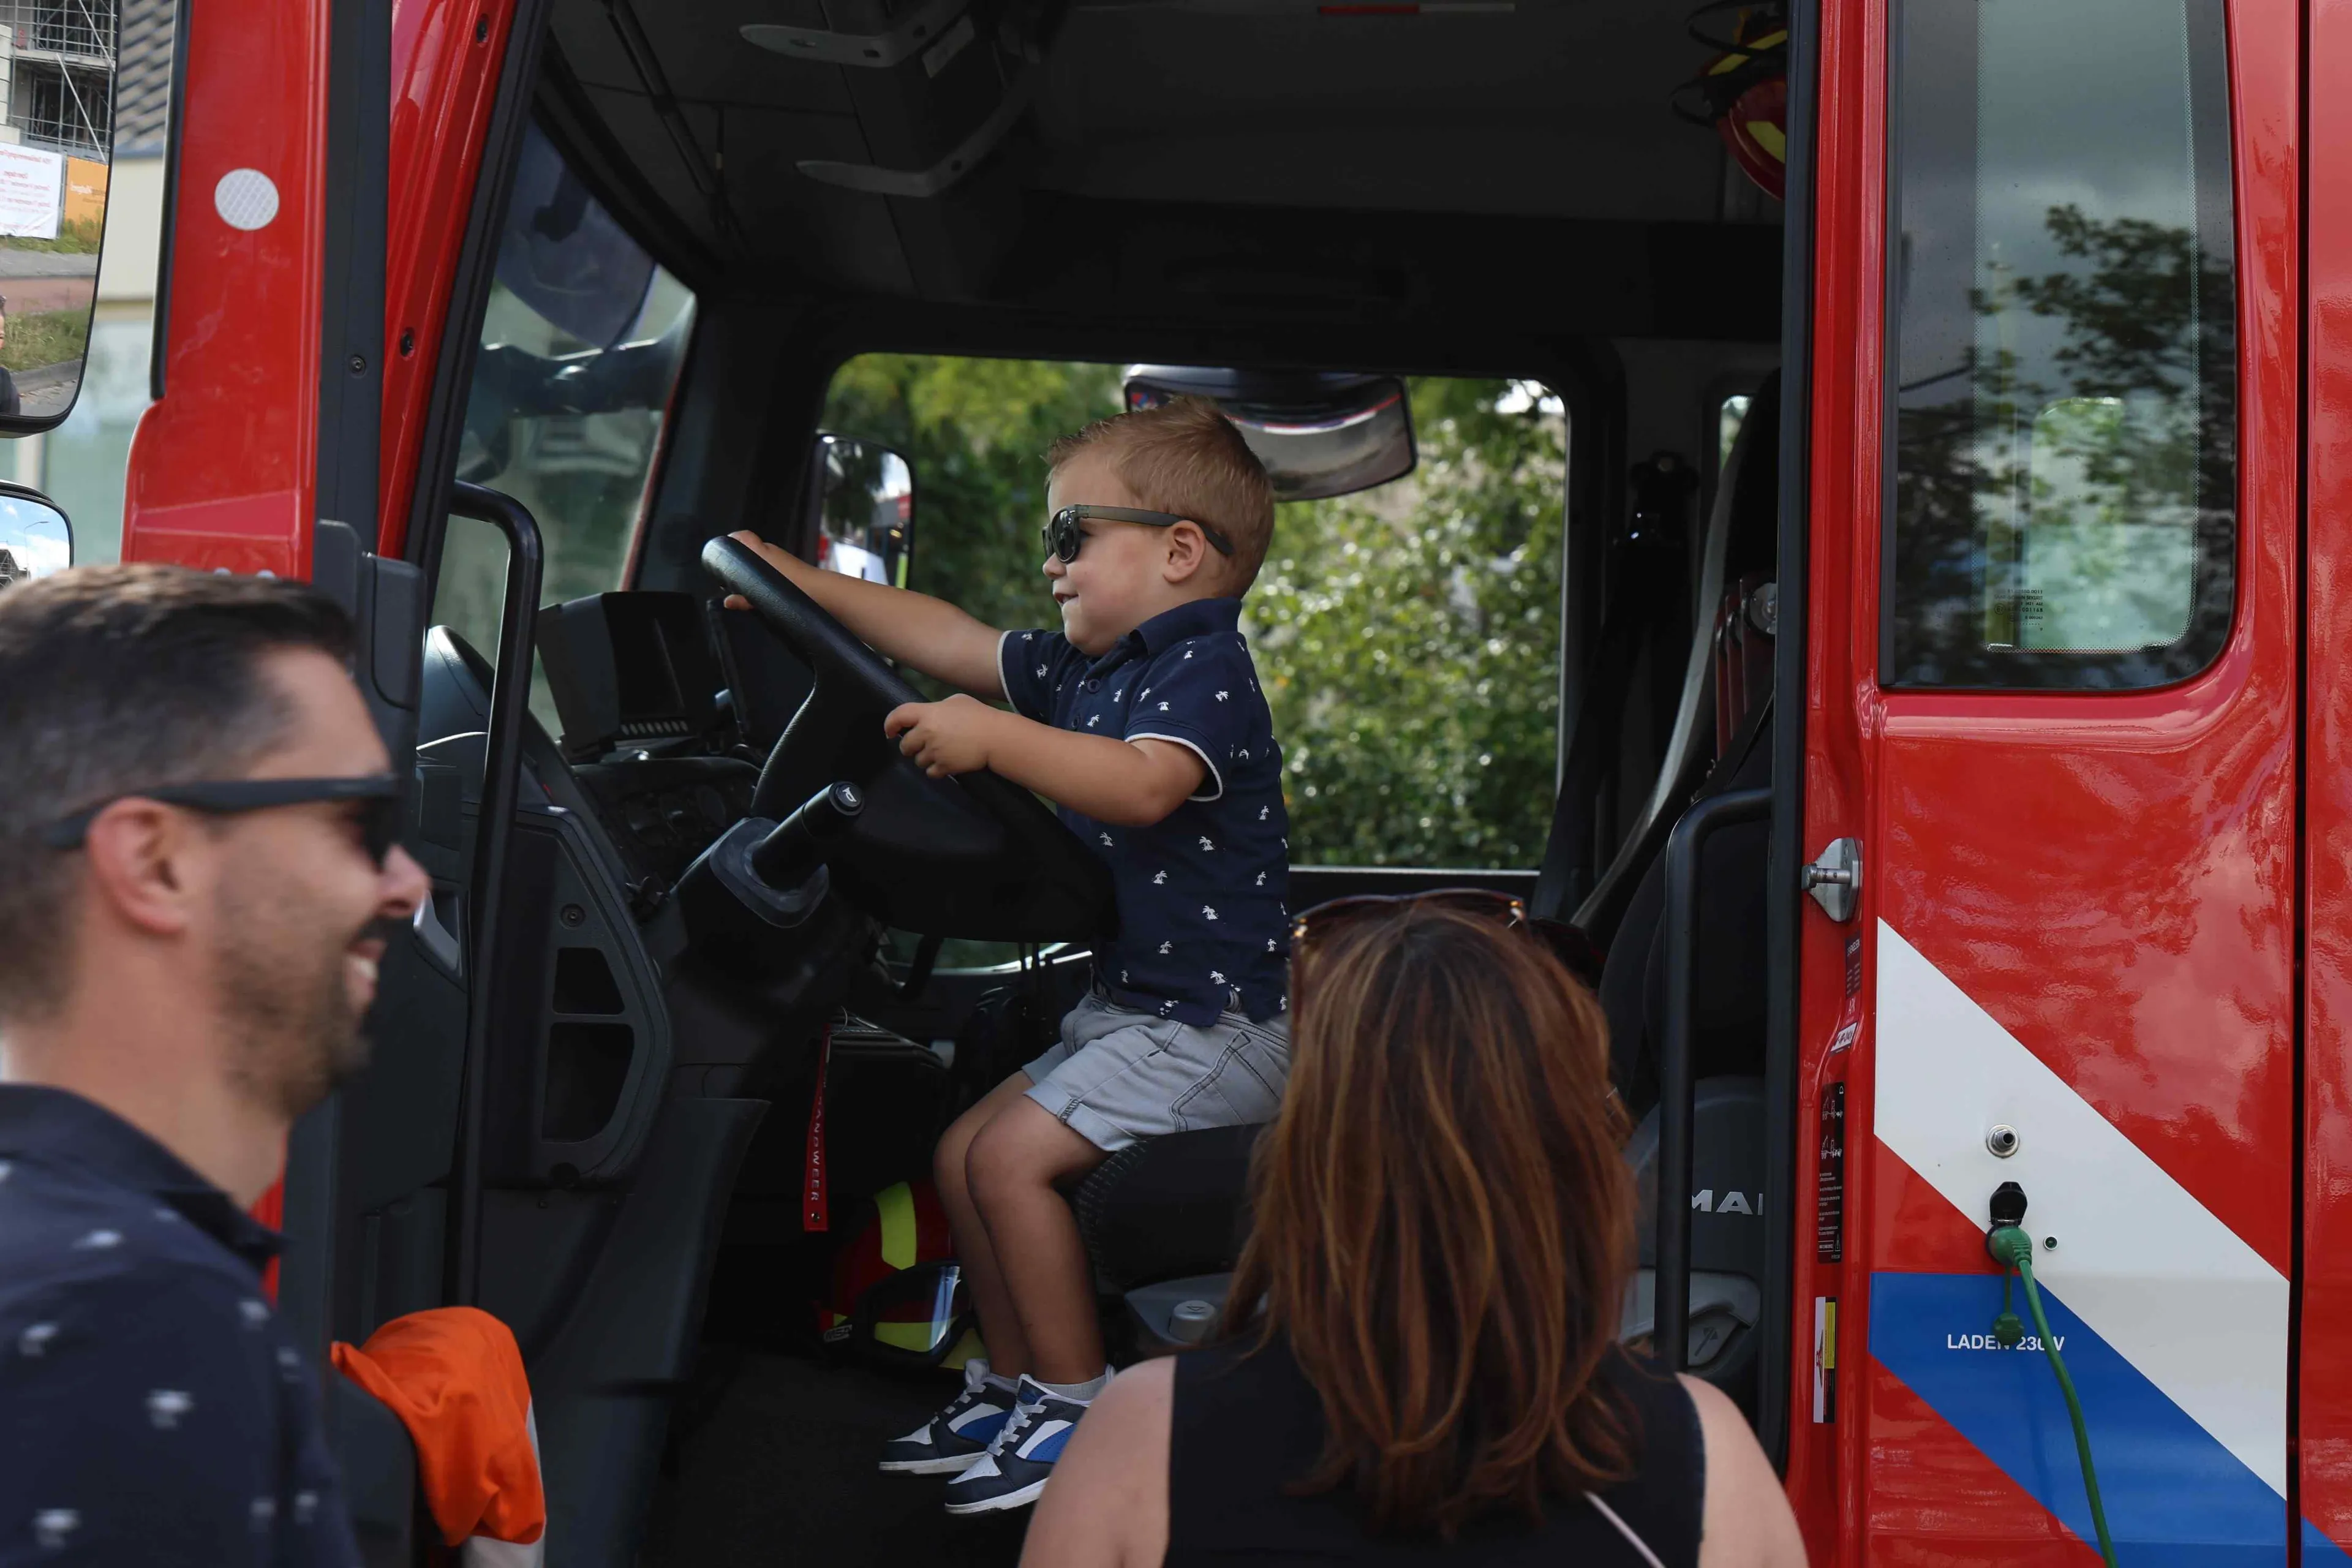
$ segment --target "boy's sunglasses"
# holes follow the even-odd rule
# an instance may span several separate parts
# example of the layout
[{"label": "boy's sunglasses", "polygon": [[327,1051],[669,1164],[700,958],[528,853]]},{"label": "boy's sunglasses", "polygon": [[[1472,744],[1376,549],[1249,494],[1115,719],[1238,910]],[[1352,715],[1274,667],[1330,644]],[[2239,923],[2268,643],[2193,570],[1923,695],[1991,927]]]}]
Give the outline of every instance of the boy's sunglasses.
[{"label": "boy's sunglasses", "polygon": [[1493,921],[1507,929],[1522,931],[1549,951],[1574,975],[1589,987],[1597,987],[1602,969],[1601,954],[1583,931],[1565,922],[1531,917],[1520,897],[1500,891],[1474,889],[1445,889],[1403,895],[1359,895],[1333,900],[1303,912],[1292,920],[1291,937],[1294,956],[1305,953],[1316,939],[1328,936],[1358,920],[1406,904],[1424,904]]},{"label": "boy's sunglasses", "polygon": [[1045,549],[1066,563],[1076,562],[1084,538],[1079,524],[1088,519],[1165,528],[1191,521],[1213,547],[1229,558],[1235,552],[1227,537],[1201,521],[1160,511],[1119,507],[1078,504],[1065,507],[1055,512],[1042,531]]},{"label": "boy's sunglasses", "polygon": [[398,838],[404,814],[402,782],[396,774],[383,774],[325,778],[268,779],[199,782],[131,791],[104,800],[51,824],[43,834],[48,847],[62,850],[81,847],[94,816],[121,799],[142,799],[213,815],[233,815],[315,802],[357,802],[363,807],[358,816],[365,849],[381,869]]}]

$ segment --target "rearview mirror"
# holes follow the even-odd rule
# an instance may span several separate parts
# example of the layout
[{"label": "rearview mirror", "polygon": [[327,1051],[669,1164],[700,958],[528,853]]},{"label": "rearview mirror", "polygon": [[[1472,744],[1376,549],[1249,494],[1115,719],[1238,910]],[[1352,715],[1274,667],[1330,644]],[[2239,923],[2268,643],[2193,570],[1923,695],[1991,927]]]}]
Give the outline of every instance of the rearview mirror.
[{"label": "rearview mirror", "polygon": [[1124,405],[1131,412],[1160,405],[1181,395],[1200,396],[1216,402],[1265,467],[1277,500],[1318,500],[1367,489],[1404,476],[1415,467],[1416,451],[1404,382],[1396,376],[1312,372],[1297,373],[1140,364],[1128,368]]},{"label": "rearview mirror", "polygon": [[0,485],[0,591],[19,582],[53,574],[71,564],[71,527],[64,512],[38,493],[13,486]]},{"label": "rearview mirror", "polygon": [[[11,6],[0,29],[0,83],[6,83],[5,128],[0,131],[0,434],[29,434],[53,428],[70,412],[81,384],[90,334],[113,153],[118,16],[128,50],[169,53],[173,7]],[[268,180],[248,169],[224,177],[217,191],[205,192],[232,227],[257,227],[277,216],[278,192]]]},{"label": "rearview mirror", "polygon": [[900,453],[875,442],[820,432],[810,468],[817,564],[822,568],[895,586],[906,586],[914,542],[914,489],[911,468]]}]

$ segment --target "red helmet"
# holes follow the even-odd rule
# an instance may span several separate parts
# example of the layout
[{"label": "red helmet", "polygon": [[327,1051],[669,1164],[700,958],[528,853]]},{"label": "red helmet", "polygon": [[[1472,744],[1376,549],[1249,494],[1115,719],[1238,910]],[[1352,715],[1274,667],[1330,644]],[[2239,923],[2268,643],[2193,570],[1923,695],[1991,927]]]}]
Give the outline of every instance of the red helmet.
[{"label": "red helmet", "polygon": [[[1784,197],[1786,164],[1787,68],[1789,32],[1786,0],[1713,0],[1690,16],[1691,37],[1720,51],[1696,76],[1676,88],[1673,104],[1675,113],[1695,124],[1714,128],[1745,174],[1777,201]],[[1734,13],[1727,39],[1701,26],[1702,18],[1727,12]]]},{"label": "red helmet", "polygon": [[947,1219],[931,1182],[922,1180],[887,1187],[866,1205],[835,1255],[830,1299],[818,1306],[818,1328],[825,1342],[882,1363],[915,1367],[956,1363],[977,1349],[976,1341],[966,1342],[972,1318],[955,1262]]}]

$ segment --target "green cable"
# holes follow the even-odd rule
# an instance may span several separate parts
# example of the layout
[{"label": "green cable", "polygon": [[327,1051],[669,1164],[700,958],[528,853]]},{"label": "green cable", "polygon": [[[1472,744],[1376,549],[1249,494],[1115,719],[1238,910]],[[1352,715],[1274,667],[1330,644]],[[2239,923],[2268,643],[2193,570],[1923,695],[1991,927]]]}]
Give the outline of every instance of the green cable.
[{"label": "green cable", "polygon": [[[2105,1513],[2082,1406],[2045,1315],[2032,1268],[2033,1245],[2031,1237],[2018,1226],[2003,1226],[1994,1231],[1988,1242],[1992,1257],[2014,1268],[2023,1283],[2029,1310],[2068,1407],[2084,1484],[2103,1561],[2108,1568],[2116,1568],[2116,1560]],[[2008,1278],[2004,1273],[2004,1317],[2011,1317],[2008,1311]]]}]

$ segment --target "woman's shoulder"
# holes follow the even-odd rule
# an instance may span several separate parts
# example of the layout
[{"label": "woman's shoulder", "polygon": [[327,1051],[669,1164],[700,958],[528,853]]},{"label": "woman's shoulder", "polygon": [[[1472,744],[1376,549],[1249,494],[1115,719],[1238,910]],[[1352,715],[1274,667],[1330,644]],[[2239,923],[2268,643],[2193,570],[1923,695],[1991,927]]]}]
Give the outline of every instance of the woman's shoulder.
[{"label": "woman's shoulder", "polygon": [[1704,1452],[1704,1522],[1699,1568],[1803,1568],[1806,1560],[1802,1540],[1780,1479],[1739,1407],[1719,1389],[1685,1373],[1678,1380],[1696,1413]]},{"label": "woman's shoulder", "polygon": [[1083,1426],[1115,1456],[1118,1468],[1150,1471],[1165,1479],[1175,1377],[1174,1358],[1159,1356],[1119,1372],[1088,1407]]},{"label": "woman's shoulder", "polygon": [[1166,1552],[1169,1513],[1168,1468],[1174,1367],[1171,1359],[1158,1357],[1120,1373],[1093,1402],[1055,1468],[1054,1482],[1045,1489],[1027,1537],[1023,1563],[1043,1568],[1159,1563]]},{"label": "woman's shoulder", "polygon": [[1089,1411],[1089,1419],[1101,1413],[1107,1406],[1132,1420],[1155,1411],[1163,1421],[1171,1405],[1178,1357],[1161,1356],[1146,1360],[1118,1373]]},{"label": "woman's shoulder", "polygon": [[1696,1455],[1702,1432],[1703,1414],[1698,1389],[1721,1400],[1720,1393],[1687,1375],[1675,1373],[1643,1351],[1615,1344],[1603,1352],[1596,1373],[1596,1382],[1610,1391],[1634,1416],[1640,1446],[1647,1456],[1670,1461],[1686,1452]]}]

